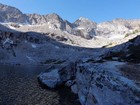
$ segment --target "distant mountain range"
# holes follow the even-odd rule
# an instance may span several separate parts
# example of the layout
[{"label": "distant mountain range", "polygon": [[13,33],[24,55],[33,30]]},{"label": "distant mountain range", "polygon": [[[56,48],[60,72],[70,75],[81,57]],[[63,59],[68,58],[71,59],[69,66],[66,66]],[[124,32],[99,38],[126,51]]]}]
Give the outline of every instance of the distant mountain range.
[{"label": "distant mountain range", "polygon": [[11,22],[19,24],[31,26],[34,25],[42,25],[46,24],[47,25],[49,29],[64,31],[68,32],[70,34],[77,35],[87,39],[91,39],[96,37],[94,36],[102,36],[108,38],[114,39],[115,38],[121,38],[125,36],[127,34],[132,33],[135,31],[140,31],[140,19],[127,20],[123,19],[116,19],[112,21],[109,21],[97,24],[97,23],[90,20],[86,18],[81,17],[78,19],[73,23],[71,23],[66,20],[62,19],[59,15],[55,14],[56,13],[46,15],[34,14],[25,14],[21,12],[21,11],[14,7],[9,6],[2,4],[0,4],[0,22],[3,23],[9,23]]}]

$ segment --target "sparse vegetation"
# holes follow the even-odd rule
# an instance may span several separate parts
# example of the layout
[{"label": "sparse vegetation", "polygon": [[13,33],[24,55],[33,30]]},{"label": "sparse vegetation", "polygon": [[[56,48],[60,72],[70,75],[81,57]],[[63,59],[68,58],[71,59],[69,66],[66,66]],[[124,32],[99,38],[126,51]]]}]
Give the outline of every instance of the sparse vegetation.
[{"label": "sparse vegetation", "polygon": [[136,34],[140,32],[139,30],[134,30],[134,31],[126,34],[125,37],[127,37],[131,35]]},{"label": "sparse vegetation", "polygon": [[113,44],[114,43],[110,43],[102,47],[103,48],[111,47]]}]

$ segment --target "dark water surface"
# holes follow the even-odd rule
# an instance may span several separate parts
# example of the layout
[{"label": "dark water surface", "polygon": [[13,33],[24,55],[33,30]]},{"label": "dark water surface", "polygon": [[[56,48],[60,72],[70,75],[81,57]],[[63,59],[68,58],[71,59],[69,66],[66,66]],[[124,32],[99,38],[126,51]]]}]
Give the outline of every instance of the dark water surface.
[{"label": "dark water surface", "polygon": [[34,66],[28,65],[28,66],[4,65],[0,65],[0,105],[80,105],[78,101],[76,96],[69,92],[70,90],[66,88],[62,88],[58,90],[54,91],[49,90],[41,88],[38,83],[37,79],[37,75],[41,72],[45,70],[46,67],[44,66]]}]

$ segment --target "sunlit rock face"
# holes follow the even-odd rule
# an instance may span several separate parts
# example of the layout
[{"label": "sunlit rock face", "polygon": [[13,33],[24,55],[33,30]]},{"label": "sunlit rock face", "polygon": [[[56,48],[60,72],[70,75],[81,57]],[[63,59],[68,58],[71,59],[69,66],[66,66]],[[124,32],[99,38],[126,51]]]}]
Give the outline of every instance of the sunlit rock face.
[{"label": "sunlit rock face", "polygon": [[0,17],[0,22],[5,22],[3,23],[12,22],[19,23],[23,23],[27,22],[27,18],[25,14],[24,14],[19,10],[13,7],[1,4],[0,5],[0,11],[1,9],[0,14],[1,14]]},{"label": "sunlit rock face", "polygon": [[81,17],[75,21],[76,22],[70,23],[69,21],[62,19],[59,15],[55,13],[45,15],[35,14],[37,13],[31,14],[25,14],[23,13],[19,10],[17,8],[1,4],[0,5],[0,10],[1,8],[0,15],[0,20],[1,24],[11,29],[24,32],[30,32],[28,31],[38,32],[48,36],[56,40],[57,37],[63,37],[68,40],[66,41],[59,41],[66,44],[74,45],[82,47],[94,48],[105,47],[110,47],[127,42],[129,39],[133,39],[135,37],[139,34],[140,34],[140,20],[138,19],[124,20],[126,19],[115,19],[111,21],[101,22],[103,23],[97,23],[83,17]]},{"label": "sunlit rock face", "polygon": [[94,22],[93,22],[90,20],[86,18],[80,17],[79,19],[74,22],[74,25],[77,30],[78,30],[79,34],[81,34],[81,36],[83,36],[85,38],[90,39],[94,37],[96,35],[95,30],[97,26],[98,25]]}]

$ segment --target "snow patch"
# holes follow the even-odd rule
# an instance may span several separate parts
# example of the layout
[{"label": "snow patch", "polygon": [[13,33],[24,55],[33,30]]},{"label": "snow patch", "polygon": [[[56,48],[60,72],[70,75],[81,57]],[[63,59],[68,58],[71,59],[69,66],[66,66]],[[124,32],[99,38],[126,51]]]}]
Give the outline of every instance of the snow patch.
[{"label": "snow patch", "polygon": [[9,25],[8,27],[11,29],[17,29],[14,27]]},{"label": "snow patch", "polygon": [[27,40],[23,41],[26,43],[27,43]]},{"label": "snow patch", "polygon": [[34,62],[34,61],[31,57],[27,56],[26,56],[30,62],[31,61]]},{"label": "snow patch", "polygon": [[36,48],[38,47],[34,44],[31,44],[32,48]]},{"label": "snow patch", "polygon": [[78,27],[75,29],[82,30],[86,28],[83,27]]},{"label": "snow patch", "polygon": [[117,39],[121,39],[125,37],[124,35],[118,35],[120,34],[116,35],[113,35],[108,38],[112,40]]},{"label": "snow patch", "polygon": [[57,46],[54,47],[57,49],[59,49],[59,47]]},{"label": "snow patch", "polygon": [[13,44],[13,41],[8,38],[5,38],[7,39],[3,42],[3,46],[4,45],[7,43]]}]

